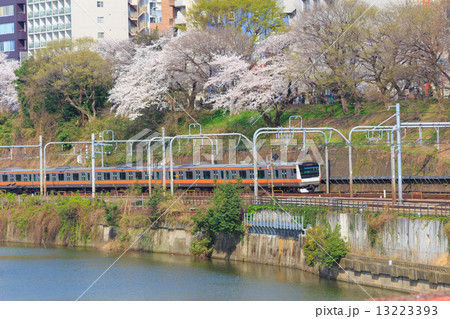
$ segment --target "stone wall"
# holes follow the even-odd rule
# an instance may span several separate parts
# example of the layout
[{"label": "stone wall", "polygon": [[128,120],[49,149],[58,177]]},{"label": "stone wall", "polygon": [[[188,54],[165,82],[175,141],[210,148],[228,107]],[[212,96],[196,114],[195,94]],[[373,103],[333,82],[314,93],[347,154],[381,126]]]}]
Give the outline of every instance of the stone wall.
[{"label": "stone wall", "polygon": [[440,220],[434,219],[412,219],[404,217],[397,217],[387,222],[377,234],[376,244],[372,247],[369,239],[367,223],[365,217],[361,214],[341,214],[329,213],[326,218],[328,223],[333,227],[340,225],[342,238],[349,241],[351,250],[365,253],[372,251],[377,254],[388,257],[392,259],[398,259],[424,263],[431,263],[444,256],[448,251],[448,239],[444,231],[444,223]]}]

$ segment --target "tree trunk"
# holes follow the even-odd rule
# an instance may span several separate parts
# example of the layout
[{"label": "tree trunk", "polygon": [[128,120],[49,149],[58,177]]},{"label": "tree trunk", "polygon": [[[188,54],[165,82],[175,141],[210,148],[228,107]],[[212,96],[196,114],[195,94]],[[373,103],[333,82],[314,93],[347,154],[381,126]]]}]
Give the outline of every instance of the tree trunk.
[{"label": "tree trunk", "polygon": [[349,110],[348,108],[348,104],[344,94],[342,93],[340,93],[340,98],[343,111],[344,114],[348,114]]}]

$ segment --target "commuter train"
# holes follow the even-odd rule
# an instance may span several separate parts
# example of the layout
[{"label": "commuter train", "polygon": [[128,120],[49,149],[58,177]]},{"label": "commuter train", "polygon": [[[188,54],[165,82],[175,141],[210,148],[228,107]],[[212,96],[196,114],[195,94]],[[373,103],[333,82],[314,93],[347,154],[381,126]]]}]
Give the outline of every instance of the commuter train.
[{"label": "commuter train", "polygon": [[[235,164],[231,165],[180,165],[174,166],[174,187],[179,190],[188,189],[200,191],[209,191],[214,187],[215,183],[234,182],[241,180],[243,186],[253,188],[253,165],[245,164]],[[258,184],[265,189],[270,189],[273,183],[274,188],[286,192],[314,192],[321,182],[320,166],[315,162],[299,163],[274,164],[273,169],[268,165],[258,166],[257,172]],[[148,167],[144,167],[119,165],[115,167],[104,167],[95,169],[95,180],[96,192],[112,192],[125,189],[138,183],[144,191],[148,191],[149,185]],[[55,168],[47,168],[46,175],[46,186],[47,192],[54,191],[91,192],[91,169],[72,166],[62,166]],[[0,190],[17,193],[38,193],[40,189],[40,170],[30,170],[19,168],[0,169]],[[151,183],[152,187],[163,184],[163,170],[161,165],[151,168]],[[170,188],[170,170],[166,165],[166,186]]]}]

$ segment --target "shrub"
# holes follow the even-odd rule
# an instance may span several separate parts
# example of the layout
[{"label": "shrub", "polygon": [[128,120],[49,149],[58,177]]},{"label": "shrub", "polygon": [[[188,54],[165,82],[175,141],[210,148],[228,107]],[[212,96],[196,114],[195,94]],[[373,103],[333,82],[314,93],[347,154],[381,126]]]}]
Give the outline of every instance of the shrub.
[{"label": "shrub", "polygon": [[304,247],[304,253],[307,264],[312,267],[318,264],[322,267],[326,267],[330,268],[340,261],[349,251],[348,249],[348,245],[340,236],[340,227],[338,226],[332,231],[330,226],[323,226],[319,225],[307,231],[307,238]]},{"label": "shrub", "polygon": [[210,257],[213,251],[214,247],[211,237],[206,237],[200,240],[194,240],[192,241],[190,251],[193,255],[201,257]]}]

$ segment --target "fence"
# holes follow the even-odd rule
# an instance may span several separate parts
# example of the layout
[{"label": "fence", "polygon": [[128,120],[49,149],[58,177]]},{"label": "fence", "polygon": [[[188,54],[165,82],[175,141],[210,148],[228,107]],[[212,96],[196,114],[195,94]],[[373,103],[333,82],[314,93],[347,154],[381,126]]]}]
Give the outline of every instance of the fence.
[{"label": "fence", "polygon": [[244,224],[248,229],[250,233],[258,233],[274,235],[291,236],[298,237],[298,235],[304,232],[303,217],[297,216],[292,216],[287,213],[270,211],[262,211],[251,214],[245,213],[244,216]]}]

